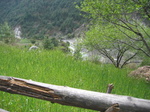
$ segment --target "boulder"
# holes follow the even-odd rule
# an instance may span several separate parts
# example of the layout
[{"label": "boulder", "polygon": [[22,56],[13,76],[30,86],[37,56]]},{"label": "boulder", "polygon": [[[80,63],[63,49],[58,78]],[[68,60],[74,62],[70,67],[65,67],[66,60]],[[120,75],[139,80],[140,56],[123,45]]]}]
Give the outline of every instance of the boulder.
[{"label": "boulder", "polygon": [[38,47],[33,45],[33,46],[30,47],[29,50],[34,50],[38,49]]}]

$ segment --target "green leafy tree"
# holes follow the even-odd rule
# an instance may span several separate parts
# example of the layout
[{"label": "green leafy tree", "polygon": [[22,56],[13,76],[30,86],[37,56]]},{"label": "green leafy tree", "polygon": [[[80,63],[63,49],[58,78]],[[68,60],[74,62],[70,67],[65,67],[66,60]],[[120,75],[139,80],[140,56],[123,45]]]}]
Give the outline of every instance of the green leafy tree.
[{"label": "green leafy tree", "polygon": [[55,37],[51,38],[51,41],[55,48],[56,47],[59,45],[59,41],[55,38],[53,38]]},{"label": "green leafy tree", "polygon": [[75,50],[73,54],[74,58],[74,59],[78,60],[82,60],[81,48],[82,47],[77,44],[75,47]]},{"label": "green leafy tree", "polygon": [[45,39],[43,41],[43,45],[44,49],[53,49],[54,47],[54,43],[53,45],[52,40],[47,37],[45,37]]},{"label": "green leafy tree", "polygon": [[52,37],[54,38],[45,37],[44,42],[43,40],[43,45],[44,49],[53,49],[54,47],[58,47],[59,43],[59,42],[56,38]]},{"label": "green leafy tree", "polygon": [[148,57],[144,57],[142,62],[141,65],[142,66],[150,66],[150,58]]},{"label": "green leafy tree", "polygon": [[36,42],[36,40],[34,39],[32,39],[30,40],[32,44],[35,44]]},{"label": "green leafy tree", "polygon": [[0,25],[0,40],[8,44],[11,44],[15,42],[15,36],[14,32],[8,24],[6,21],[4,24]]},{"label": "green leafy tree", "polygon": [[[146,25],[144,20],[143,22],[143,19],[149,21],[150,21],[150,1],[148,0],[85,0],[80,4],[83,4],[79,7],[81,11],[86,12],[86,15],[84,15],[92,20],[92,24],[97,24],[97,22],[100,26],[99,27],[106,25],[110,25],[124,36],[117,36],[116,38],[117,42],[128,46],[131,48],[141,52],[142,54],[143,52],[146,56],[150,57],[150,29],[147,23]],[[110,38],[110,36],[108,37],[104,37],[106,38]],[[115,32],[111,32],[109,33],[113,33]]]},{"label": "green leafy tree", "polygon": [[[89,31],[86,32],[86,36],[83,43],[89,51],[94,51],[106,58],[108,58],[113,65],[118,68],[122,68],[124,65],[128,64],[130,60],[134,58],[137,54],[137,53],[139,53],[132,49],[128,46],[119,42],[118,41],[117,37],[124,37],[124,36],[121,32],[117,31],[118,30],[111,27],[113,26],[103,26],[99,27],[98,23],[97,25],[91,27]],[[134,36],[133,34],[132,36]]]}]

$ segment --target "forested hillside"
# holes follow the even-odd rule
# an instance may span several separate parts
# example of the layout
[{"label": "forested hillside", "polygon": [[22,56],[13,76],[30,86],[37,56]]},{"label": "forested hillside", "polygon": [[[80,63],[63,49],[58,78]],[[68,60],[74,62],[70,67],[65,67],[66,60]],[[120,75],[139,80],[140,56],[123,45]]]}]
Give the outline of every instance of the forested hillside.
[{"label": "forested hillside", "polygon": [[57,35],[58,33],[67,34],[72,32],[82,24],[84,20],[82,16],[80,14],[79,10],[75,8],[75,4],[77,4],[82,0],[74,0],[76,1],[70,0],[0,0],[0,23],[8,22],[13,28],[17,26],[21,26],[22,32],[23,32],[23,36],[26,37],[30,38],[34,36],[34,37],[38,38],[42,38],[45,34],[52,35]]}]

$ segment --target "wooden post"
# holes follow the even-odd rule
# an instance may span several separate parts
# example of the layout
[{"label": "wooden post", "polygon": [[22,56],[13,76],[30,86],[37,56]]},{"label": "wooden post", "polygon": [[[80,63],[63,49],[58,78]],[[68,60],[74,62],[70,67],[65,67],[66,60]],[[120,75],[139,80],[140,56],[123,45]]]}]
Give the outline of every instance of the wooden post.
[{"label": "wooden post", "polygon": [[115,104],[119,104],[120,110],[119,112],[150,112],[150,100],[146,100],[132,97],[128,96],[116,95],[112,94],[95,92],[91,91],[84,90],[72,88],[64,86],[60,86],[48,84],[37,82],[31,80],[27,80],[13,77],[1,76],[0,77],[0,90],[14,94],[19,94],[36,98],[53,102],[54,103],[58,103],[63,105],[74,106],[89,109],[100,111],[106,111],[111,105]]}]

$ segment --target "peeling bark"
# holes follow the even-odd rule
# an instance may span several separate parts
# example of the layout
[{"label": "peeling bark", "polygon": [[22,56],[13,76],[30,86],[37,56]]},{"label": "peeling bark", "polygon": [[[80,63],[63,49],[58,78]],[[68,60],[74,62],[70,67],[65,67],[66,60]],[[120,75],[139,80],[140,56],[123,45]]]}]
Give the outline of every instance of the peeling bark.
[{"label": "peeling bark", "polygon": [[109,94],[105,93],[94,92],[85,90],[77,89],[64,86],[59,86],[48,84],[37,82],[31,80],[27,80],[13,77],[1,76],[0,77],[0,90],[14,94],[19,94],[36,98],[53,102],[54,103],[58,103],[63,105],[74,106],[89,109],[100,111],[105,111],[114,104],[119,104],[120,110],[119,112],[150,112],[150,100],[148,100],[140,99],[128,96],[116,95]]}]

